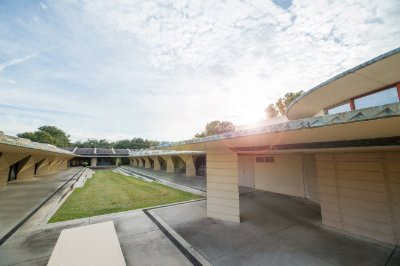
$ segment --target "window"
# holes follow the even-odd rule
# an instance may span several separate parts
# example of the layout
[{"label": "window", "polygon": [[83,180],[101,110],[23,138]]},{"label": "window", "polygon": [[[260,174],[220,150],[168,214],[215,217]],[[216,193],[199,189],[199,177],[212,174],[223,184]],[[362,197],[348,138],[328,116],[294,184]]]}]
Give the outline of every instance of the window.
[{"label": "window", "polygon": [[349,102],[347,102],[342,104],[341,104],[331,108],[327,109],[327,114],[333,114],[340,113],[344,112],[351,111],[351,107]]},{"label": "window", "polygon": [[397,93],[397,87],[393,87],[388,89],[377,92],[358,98],[354,99],[355,109],[359,109],[377,106],[388,104],[392,103],[399,102],[399,97]]},{"label": "window", "polygon": [[256,157],[256,162],[259,163],[264,163],[262,162],[269,163],[273,163],[274,161],[274,157]]}]

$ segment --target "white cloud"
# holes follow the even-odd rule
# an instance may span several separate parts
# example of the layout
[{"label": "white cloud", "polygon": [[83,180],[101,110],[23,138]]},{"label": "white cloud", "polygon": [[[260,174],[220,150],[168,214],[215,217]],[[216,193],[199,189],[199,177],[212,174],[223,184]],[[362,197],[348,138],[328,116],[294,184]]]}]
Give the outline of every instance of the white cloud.
[{"label": "white cloud", "polygon": [[0,64],[0,73],[6,68],[13,65],[20,64],[37,56],[43,52],[50,50],[56,47],[57,46],[53,46],[46,48],[39,51],[23,57],[18,58],[14,58]]},{"label": "white cloud", "polygon": [[[23,112],[0,122],[11,129],[15,125],[10,120],[19,119],[30,126],[31,130],[45,122],[56,124],[77,138],[96,137],[102,138],[145,137],[163,140],[177,140],[191,137],[202,129],[206,122],[216,119],[230,120],[239,124],[264,118],[263,108],[288,91],[306,90],[338,73],[398,46],[400,42],[400,7],[396,0],[348,1],[296,1],[286,10],[269,1],[150,1],[117,0],[113,1],[63,1],[53,0],[41,5],[41,13],[30,14],[27,18],[38,17],[41,22],[27,29],[36,39],[26,41],[22,35],[20,43],[21,50],[29,43],[45,46],[56,43],[60,48],[26,73],[16,76],[3,77],[9,80],[15,80],[17,84],[7,84],[12,92],[0,102],[26,108],[52,110],[62,109],[65,114],[52,114],[36,111],[30,116]],[[0,64],[0,71],[9,66],[23,62],[35,56],[19,58]],[[14,43],[13,39],[0,42],[0,48],[5,51],[9,43]]]}]

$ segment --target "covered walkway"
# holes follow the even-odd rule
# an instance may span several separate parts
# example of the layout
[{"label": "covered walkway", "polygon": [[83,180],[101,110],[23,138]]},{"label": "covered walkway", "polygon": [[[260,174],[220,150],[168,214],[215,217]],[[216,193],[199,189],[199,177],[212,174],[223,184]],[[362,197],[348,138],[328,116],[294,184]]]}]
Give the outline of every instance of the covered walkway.
[{"label": "covered walkway", "polygon": [[135,171],[147,175],[152,176],[156,176],[154,177],[165,179],[172,182],[186,186],[197,189],[197,190],[206,191],[206,177],[202,176],[187,176],[183,173],[170,173],[160,170],[162,171],[156,171],[150,168],[145,168],[130,166],[126,166],[127,168],[131,168]]},{"label": "covered walkway", "polygon": [[329,229],[321,224],[320,207],[306,199],[258,190],[241,189],[240,198],[240,205],[241,223],[236,223],[206,218],[206,201],[202,201],[161,208],[154,210],[156,214],[178,233],[182,237],[198,252],[213,265],[400,265],[400,250],[396,251],[394,246],[388,245],[379,245]]},{"label": "covered walkway", "polygon": [[0,190],[0,239],[22,220],[48,197],[74,175],[81,168],[69,168],[66,170],[61,170],[58,172],[52,174],[40,176],[35,176],[32,181],[13,182],[9,183],[6,187]]}]

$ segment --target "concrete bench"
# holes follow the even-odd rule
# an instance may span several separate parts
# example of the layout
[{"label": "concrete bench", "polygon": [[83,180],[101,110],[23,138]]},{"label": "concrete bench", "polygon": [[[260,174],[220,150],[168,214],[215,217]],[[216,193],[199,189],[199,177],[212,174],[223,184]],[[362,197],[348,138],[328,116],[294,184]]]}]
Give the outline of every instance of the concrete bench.
[{"label": "concrete bench", "polygon": [[103,265],[124,266],[126,265],[115,229],[112,221],[102,223],[84,226],[70,229],[66,229],[62,231],[58,239],[55,247],[48,263],[49,266],[70,265],[83,265],[87,266],[94,265],[99,266]]}]

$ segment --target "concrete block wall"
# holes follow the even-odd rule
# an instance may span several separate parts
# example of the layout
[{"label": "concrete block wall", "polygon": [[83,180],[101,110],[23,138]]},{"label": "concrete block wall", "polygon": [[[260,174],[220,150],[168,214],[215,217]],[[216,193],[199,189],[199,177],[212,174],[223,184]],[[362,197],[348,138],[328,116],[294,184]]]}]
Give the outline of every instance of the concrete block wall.
[{"label": "concrete block wall", "polygon": [[318,179],[316,171],[316,166],[315,157],[312,153],[311,155],[305,154],[306,155],[302,155],[302,166],[304,182],[305,197],[317,203],[319,203],[319,196]]},{"label": "concrete block wall", "polygon": [[207,152],[207,217],[218,219],[235,222],[240,222],[239,194],[238,187],[238,158],[237,154],[226,148],[220,148],[216,149],[208,149]]},{"label": "concrete block wall", "polygon": [[304,179],[302,169],[302,162],[301,155],[293,154],[285,154],[283,155],[270,155],[275,160],[271,163],[254,163],[255,183],[255,188],[282,194],[300,197],[304,197]]},{"label": "concrete block wall", "polygon": [[321,206],[322,220],[323,224],[329,226],[348,232],[391,244],[400,244],[400,237],[400,152],[377,152],[373,153],[338,153],[316,154],[316,167],[318,179],[319,193],[319,198]]}]

